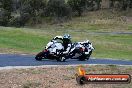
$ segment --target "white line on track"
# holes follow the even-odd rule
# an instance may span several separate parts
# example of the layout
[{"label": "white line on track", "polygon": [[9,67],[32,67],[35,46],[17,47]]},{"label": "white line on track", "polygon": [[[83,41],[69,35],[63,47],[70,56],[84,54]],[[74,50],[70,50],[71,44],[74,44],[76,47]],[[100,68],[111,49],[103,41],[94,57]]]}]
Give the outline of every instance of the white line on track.
[{"label": "white line on track", "polygon": [[[42,68],[42,67],[46,68],[55,67],[71,67],[82,66],[80,65],[85,66],[94,66],[98,65],[105,66],[112,65],[110,64],[85,64],[81,65],[83,64],[80,64],[76,65],[49,65],[35,66],[12,66],[0,67],[0,70],[4,70],[13,69],[21,69],[34,68],[40,68],[38,67]],[[126,66],[124,67],[128,66],[126,67],[132,67],[132,65],[114,65],[117,66]]]}]

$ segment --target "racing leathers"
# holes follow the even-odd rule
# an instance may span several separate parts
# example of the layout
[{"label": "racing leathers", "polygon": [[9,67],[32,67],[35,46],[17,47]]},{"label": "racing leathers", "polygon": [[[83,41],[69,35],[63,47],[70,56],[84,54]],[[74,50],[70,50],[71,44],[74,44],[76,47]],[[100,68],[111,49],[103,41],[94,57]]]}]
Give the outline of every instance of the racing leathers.
[{"label": "racing leathers", "polygon": [[62,44],[64,48],[64,50],[63,54],[68,54],[70,50],[72,45],[71,40],[67,39],[63,39],[63,44]]}]

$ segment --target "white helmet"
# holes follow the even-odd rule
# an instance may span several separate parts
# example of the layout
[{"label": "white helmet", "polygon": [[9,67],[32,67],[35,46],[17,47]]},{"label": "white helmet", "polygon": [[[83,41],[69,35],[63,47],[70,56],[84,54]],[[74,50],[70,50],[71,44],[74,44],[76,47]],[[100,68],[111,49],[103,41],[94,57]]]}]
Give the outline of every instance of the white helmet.
[{"label": "white helmet", "polygon": [[69,34],[65,34],[63,37],[63,39],[71,39],[71,36]]},{"label": "white helmet", "polygon": [[84,43],[91,43],[89,42],[91,41],[88,40],[84,41]]}]

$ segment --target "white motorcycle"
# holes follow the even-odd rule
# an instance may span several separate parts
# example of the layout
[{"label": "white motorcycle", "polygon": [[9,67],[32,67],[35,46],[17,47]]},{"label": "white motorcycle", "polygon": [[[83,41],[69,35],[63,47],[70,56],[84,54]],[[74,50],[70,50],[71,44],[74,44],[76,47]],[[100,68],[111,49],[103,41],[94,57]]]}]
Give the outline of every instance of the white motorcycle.
[{"label": "white motorcycle", "polygon": [[49,59],[53,60],[56,59],[58,61],[65,61],[66,60],[64,55],[63,54],[64,46],[63,48],[62,41],[63,43],[62,38],[61,36],[57,36],[51,40],[46,46],[44,50],[38,53],[35,58],[36,60],[41,61],[43,59]]},{"label": "white motorcycle", "polygon": [[87,59],[88,60],[94,49],[92,45],[93,44],[88,41],[80,42],[79,42],[71,44],[71,46],[69,52],[65,54],[62,52],[64,52],[64,48],[62,44],[63,43],[62,36],[57,36],[51,40],[46,46],[44,50],[37,54],[35,58],[36,60],[41,61],[43,59],[49,59],[53,60],[56,59],[58,61],[65,61],[65,60],[70,58],[73,59],[80,59],[78,60],[83,61]]},{"label": "white motorcycle", "polygon": [[74,43],[73,45],[73,49],[72,47],[69,53],[69,58],[73,59],[77,59],[77,58],[81,61],[88,60],[89,59],[91,55],[93,50],[94,50],[94,46],[93,48],[92,43],[88,42],[90,41],[88,39],[87,41]]}]

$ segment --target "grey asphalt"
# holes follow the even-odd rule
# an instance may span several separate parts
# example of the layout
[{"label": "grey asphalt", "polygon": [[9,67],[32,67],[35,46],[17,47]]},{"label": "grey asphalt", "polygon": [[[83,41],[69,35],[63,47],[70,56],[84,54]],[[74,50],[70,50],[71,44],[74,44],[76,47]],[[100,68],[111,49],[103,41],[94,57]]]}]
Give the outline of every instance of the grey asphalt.
[{"label": "grey asphalt", "polygon": [[115,60],[105,59],[93,59],[91,58],[87,61],[79,61],[74,59],[73,61],[73,59],[69,59],[65,62],[58,62],[55,60],[48,60],[36,61],[34,58],[34,56],[27,55],[23,55],[9,54],[0,54],[0,67],[13,66],[34,66],[49,65],[71,65],[86,64],[102,64],[117,65],[132,65],[132,61]]}]

